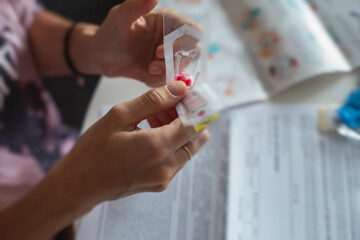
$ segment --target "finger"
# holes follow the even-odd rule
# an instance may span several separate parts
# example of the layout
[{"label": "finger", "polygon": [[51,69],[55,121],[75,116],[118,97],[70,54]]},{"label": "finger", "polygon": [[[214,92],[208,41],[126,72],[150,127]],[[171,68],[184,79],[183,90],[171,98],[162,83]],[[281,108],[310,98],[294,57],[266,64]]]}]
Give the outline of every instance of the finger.
[{"label": "finger", "polygon": [[[144,186],[145,184],[155,189],[161,188],[161,191],[165,190],[175,176],[184,166],[189,159],[189,155],[187,151],[184,147],[185,147],[194,154],[205,144],[209,137],[209,132],[203,131],[194,142],[190,142],[176,151],[172,156],[154,166],[154,171],[149,175],[144,177],[140,185]],[[156,175],[152,174],[156,171]]]},{"label": "finger", "polygon": [[149,124],[151,127],[152,128],[157,128],[162,126],[162,125],[158,119],[154,116],[150,116],[147,120]]},{"label": "finger", "polygon": [[150,75],[148,71],[149,70],[133,70],[129,77],[140,81],[144,83],[148,86],[154,88],[164,86],[166,83],[166,78],[165,74],[161,75]]},{"label": "finger", "polygon": [[158,114],[155,116],[158,121],[160,122],[161,126],[163,126],[169,124],[173,121],[176,120],[171,117],[171,115],[167,112],[163,112],[159,114]]},{"label": "finger", "polygon": [[[161,191],[165,190],[169,184],[177,174],[185,165],[191,158],[192,156],[196,154],[203,145],[208,141],[209,137],[209,133],[207,130],[202,132],[201,133],[197,139],[196,137],[196,141],[187,143],[187,144],[176,151],[173,158],[162,166],[166,166],[167,172],[169,172],[169,178],[164,181],[165,184],[163,184],[157,185],[162,189]],[[155,190],[158,186],[154,186]]]},{"label": "finger", "polygon": [[126,102],[121,105],[123,115],[124,123],[129,125],[136,124],[149,117],[160,113],[172,108],[173,107],[182,100],[186,93],[186,87],[184,83],[180,82],[173,82],[166,86],[151,90],[139,97],[131,101]]},{"label": "finger", "polygon": [[144,15],[148,13],[155,8],[156,5],[158,4],[159,0],[128,0],[123,3],[114,7],[112,10],[111,14],[113,14],[118,21],[117,21],[120,25],[125,26],[123,25],[129,26],[139,18]]},{"label": "finger", "polygon": [[176,109],[175,107],[165,112],[159,114],[154,117],[161,123],[161,126],[167,125],[174,121],[177,117],[178,119],[178,114]]},{"label": "finger", "polygon": [[157,60],[150,62],[148,72],[149,70],[149,74],[154,75],[164,75],[166,71],[165,62],[162,60]]},{"label": "finger", "polygon": [[194,137],[196,133],[192,131],[190,131],[194,128],[191,126],[185,127],[179,118],[178,118],[169,124],[158,128],[152,129],[150,131],[153,136],[161,136],[162,140],[162,147],[166,147],[169,148],[169,147],[174,151],[175,151],[189,142]]},{"label": "finger", "polygon": [[[146,188],[147,190],[152,191],[151,188],[155,191],[164,191],[168,186],[171,181],[174,177],[183,167],[189,159],[189,155],[187,151],[182,147],[176,151],[167,157],[163,160],[158,162],[159,163],[153,166],[153,171],[144,172],[143,178],[136,184]],[[185,146],[193,155],[205,144],[209,137],[208,131],[204,131],[192,142],[188,142]],[[151,130],[140,133],[141,134],[147,134],[151,133]]]},{"label": "finger", "polygon": [[191,142],[189,142],[183,146],[178,149],[175,153],[175,158],[173,159],[178,159],[177,162],[178,160],[180,165],[181,164],[191,159],[201,148],[209,139],[210,135],[208,130],[204,130]]},{"label": "finger", "polygon": [[[158,116],[159,115],[152,116],[147,119],[149,123],[152,128],[162,127],[163,126],[169,124],[177,118],[178,118],[178,114],[176,109],[174,106],[173,108],[167,111],[166,112],[167,117],[166,115],[167,120],[165,121]],[[161,113],[160,114],[161,116]]]},{"label": "finger", "polygon": [[178,118],[178,113],[175,107],[171,109],[168,111],[168,112],[173,120],[176,120],[174,119]]},{"label": "finger", "polygon": [[161,46],[158,46],[155,53],[156,57],[156,58],[160,59],[164,59],[165,58],[164,53],[164,45],[159,45]]}]

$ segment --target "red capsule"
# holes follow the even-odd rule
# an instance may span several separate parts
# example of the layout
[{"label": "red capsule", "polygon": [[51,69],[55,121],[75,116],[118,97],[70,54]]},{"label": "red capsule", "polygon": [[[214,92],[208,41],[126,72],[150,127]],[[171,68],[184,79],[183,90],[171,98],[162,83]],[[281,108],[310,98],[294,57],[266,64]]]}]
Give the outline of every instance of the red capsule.
[{"label": "red capsule", "polygon": [[175,81],[183,81],[186,85],[187,87],[192,86],[193,82],[193,77],[189,74],[185,72],[180,72],[182,73],[178,73],[176,77],[175,75]]}]

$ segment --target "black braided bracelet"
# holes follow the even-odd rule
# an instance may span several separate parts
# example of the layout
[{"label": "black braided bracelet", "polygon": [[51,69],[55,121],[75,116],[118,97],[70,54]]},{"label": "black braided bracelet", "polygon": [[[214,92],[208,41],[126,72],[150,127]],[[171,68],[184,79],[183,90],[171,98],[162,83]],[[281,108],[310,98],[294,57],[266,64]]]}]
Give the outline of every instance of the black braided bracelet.
[{"label": "black braided bracelet", "polygon": [[74,22],[69,29],[68,29],[64,38],[64,55],[66,63],[68,67],[71,71],[77,78],[77,84],[81,86],[84,86],[85,82],[84,83],[86,75],[79,73],[79,72],[75,66],[70,56],[70,51],[69,53],[70,47],[70,38],[72,33],[76,26],[77,26],[78,22]]}]

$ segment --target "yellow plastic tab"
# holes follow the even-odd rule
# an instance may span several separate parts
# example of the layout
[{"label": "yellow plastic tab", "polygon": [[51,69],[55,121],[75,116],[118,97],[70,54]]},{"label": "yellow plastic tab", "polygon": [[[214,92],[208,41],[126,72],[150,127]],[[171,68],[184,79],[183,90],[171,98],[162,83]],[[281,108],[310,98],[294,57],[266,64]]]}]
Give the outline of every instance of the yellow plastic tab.
[{"label": "yellow plastic tab", "polygon": [[199,132],[206,127],[221,117],[221,115],[220,114],[216,114],[214,115],[200,124],[194,127],[195,131],[198,132]]}]

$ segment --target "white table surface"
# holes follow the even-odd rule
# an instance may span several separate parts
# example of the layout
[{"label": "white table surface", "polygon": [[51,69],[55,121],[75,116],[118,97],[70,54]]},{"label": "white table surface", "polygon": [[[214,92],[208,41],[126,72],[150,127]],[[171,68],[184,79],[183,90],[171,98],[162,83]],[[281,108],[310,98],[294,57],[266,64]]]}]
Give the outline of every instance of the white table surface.
[{"label": "white table surface", "polygon": [[[341,104],[350,92],[356,89],[358,81],[360,75],[359,72],[353,72],[351,73],[341,73],[321,76],[303,82],[274,97],[266,102],[270,103],[285,104],[316,104],[320,105],[327,104]],[[100,81],[89,105],[87,113],[83,123],[82,131],[85,131],[89,127],[97,120],[98,120],[101,112],[101,108],[105,105],[113,105],[130,100],[149,90],[149,88],[143,84],[137,81],[131,79],[119,78],[110,79],[103,77]]]}]

